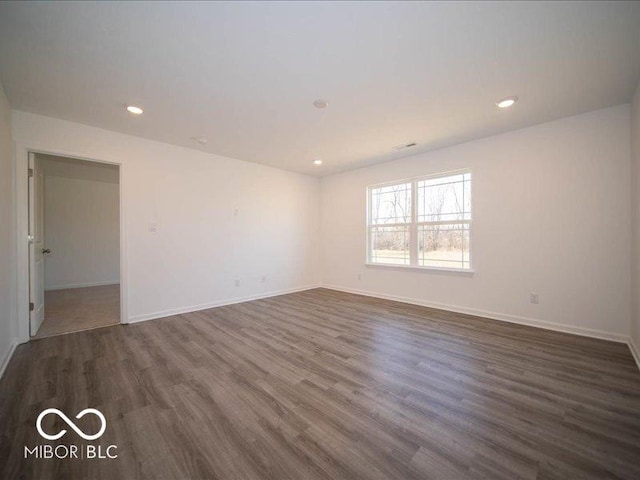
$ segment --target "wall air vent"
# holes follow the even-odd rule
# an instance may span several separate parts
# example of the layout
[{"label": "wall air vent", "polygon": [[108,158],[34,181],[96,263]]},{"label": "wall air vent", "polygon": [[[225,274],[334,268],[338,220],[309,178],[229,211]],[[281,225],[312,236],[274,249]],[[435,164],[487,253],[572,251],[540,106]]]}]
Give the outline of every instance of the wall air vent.
[{"label": "wall air vent", "polygon": [[402,150],[408,148],[410,148],[416,146],[416,143],[414,142],[410,142],[412,143],[403,144],[394,146],[393,149],[396,150]]}]

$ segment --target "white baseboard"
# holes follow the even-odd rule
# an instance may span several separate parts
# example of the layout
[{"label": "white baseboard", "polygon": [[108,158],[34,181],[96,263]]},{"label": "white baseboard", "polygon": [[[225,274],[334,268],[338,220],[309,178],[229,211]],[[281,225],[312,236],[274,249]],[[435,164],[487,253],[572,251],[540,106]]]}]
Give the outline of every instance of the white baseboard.
[{"label": "white baseboard", "polygon": [[144,314],[129,317],[128,322],[122,323],[136,323],[176,315],[204,310],[212,308],[240,303],[288,294],[319,288],[321,285],[311,285],[302,287],[269,292],[249,296],[232,298],[233,299],[222,300],[209,303],[190,306]]},{"label": "white baseboard", "polygon": [[619,334],[581,327],[567,325],[536,319],[488,311],[472,308],[438,303],[411,298],[366,291],[362,291],[334,285],[321,285],[325,288],[344,292],[389,300],[459,313],[471,315],[518,324],[589,337],[624,343],[628,343],[629,339],[627,335]]},{"label": "white baseboard", "polygon": [[11,343],[7,353],[0,363],[0,377],[1,379],[14,353],[16,348],[19,343],[17,339],[13,339]]},{"label": "white baseboard", "polygon": [[104,281],[102,282],[96,282],[76,284],[49,286],[45,287],[45,291],[61,290],[66,289],[80,288],[111,285],[116,285],[120,283],[119,281]]},{"label": "white baseboard", "polygon": [[634,359],[639,369],[640,369],[640,350],[636,345],[633,340],[634,339],[630,337],[628,340],[628,345]]}]

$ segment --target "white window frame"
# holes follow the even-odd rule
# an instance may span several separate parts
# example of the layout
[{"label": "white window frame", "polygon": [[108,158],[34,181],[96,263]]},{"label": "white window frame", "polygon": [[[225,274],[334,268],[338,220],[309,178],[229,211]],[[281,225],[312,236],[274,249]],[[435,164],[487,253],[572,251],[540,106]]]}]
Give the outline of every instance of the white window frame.
[{"label": "white window frame", "polygon": [[[473,264],[473,234],[474,200],[473,175],[471,169],[461,169],[395,181],[369,185],[366,191],[367,218],[366,225],[366,256],[365,265],[373,267],[408,269],[414,269],[428,271],[463,273],[474,273]],[[377,226],[372,223],[372,191],[377,188],[402,184],[411,183],[411,223],[401,223],[385,224],[385,226],[409,226],[410,253],[409,258],[411,262],[407,265],[377,262],[372,262],[372,227]],[[429,221],[418,221],[418,210],[417,206],[418,192],[418,182],[425,180],[431,180],[461,174],[469,174],[471,191],[471,220],[441,221],[437,222]],[[418,236],[418,230],[419,226],[435,224],[468,224],[469,236],[469,268],[455,267],[446,267],[424,266],[419,265]]]}]

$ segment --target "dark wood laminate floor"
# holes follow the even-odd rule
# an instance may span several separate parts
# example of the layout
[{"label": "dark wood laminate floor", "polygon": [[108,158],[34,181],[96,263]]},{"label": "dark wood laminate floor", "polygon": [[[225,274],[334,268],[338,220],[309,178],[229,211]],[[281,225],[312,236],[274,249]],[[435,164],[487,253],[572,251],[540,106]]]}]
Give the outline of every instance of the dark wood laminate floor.
[{"label": "dark wood laminate floor", "polygon": [[[125,326],[116,326],[43,339],[19,346],[0,384],[0,478],[129,479],[135,478],[306,479],[640,479],[640,375],[626,345],[320,289]],[[48,406],[58,408],[72,418],[87,406],[102,410],[108,422],[105,434],[93,444],[118,444],[117,460],[24,460],[24,446],[42,443],[84,443],[72,430],[57,442],[41,440],[34,426],[38,414]],[[66,426],[54,418],[46,427],[52,433]]]}]

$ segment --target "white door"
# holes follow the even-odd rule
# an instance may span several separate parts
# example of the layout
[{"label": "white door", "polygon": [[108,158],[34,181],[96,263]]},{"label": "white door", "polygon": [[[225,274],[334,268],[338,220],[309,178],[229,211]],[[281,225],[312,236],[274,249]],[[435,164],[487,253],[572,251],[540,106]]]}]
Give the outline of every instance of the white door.
[{"label": "white door", "polygon": [[39,161],[33,153],[29,153],[29,242],[30,296],[30,335],[34,336],[43,322],[45,310],[44,305],[44,192],[44,175]]}]

